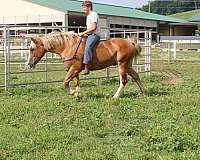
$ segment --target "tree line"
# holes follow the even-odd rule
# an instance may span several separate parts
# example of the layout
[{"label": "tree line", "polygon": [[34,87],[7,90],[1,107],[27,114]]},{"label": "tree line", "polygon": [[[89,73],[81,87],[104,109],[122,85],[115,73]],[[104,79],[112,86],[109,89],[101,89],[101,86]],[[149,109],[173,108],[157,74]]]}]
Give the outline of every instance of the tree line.
[{"label": "tree line", "polygon": [[141,8],[139,9],[148,12],[149,12],[150,9],[150,12],[153,13],[165,15],[176,14],[174,13],[184,12],[196,9],[200,9],[200,0],[157,0],[153,1],[149,1],[150,5],[149,4],[145,5]]}]

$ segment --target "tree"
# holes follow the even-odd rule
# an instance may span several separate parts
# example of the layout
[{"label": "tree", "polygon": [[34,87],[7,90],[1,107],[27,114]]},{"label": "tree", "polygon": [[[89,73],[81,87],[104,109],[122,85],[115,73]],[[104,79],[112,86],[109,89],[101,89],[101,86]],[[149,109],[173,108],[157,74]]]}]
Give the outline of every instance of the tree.
[{"label": "tree", "polygon": [[[151,9],[150,7],[151,13],[155,13],[164,15],[168,15],[177,13],[182,12],[193,10],[199,8],[200,8],[200,0],[163,0],[155,0],[150,2]],[[139,9],[148,12],[149,10],[149,5],[145,5]]]}]

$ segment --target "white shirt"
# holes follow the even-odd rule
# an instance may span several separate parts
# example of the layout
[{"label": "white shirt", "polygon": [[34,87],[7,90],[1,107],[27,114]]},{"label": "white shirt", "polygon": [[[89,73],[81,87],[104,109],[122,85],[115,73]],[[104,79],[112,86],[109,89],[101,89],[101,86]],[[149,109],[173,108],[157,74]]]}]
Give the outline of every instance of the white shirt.
[{"label": "white shirt", "polygon": [[87,17],[86,23],[87,27],[87,29],[90,28],[92,23],[96,22],[96,24],[97,26],[95,31],[91,32],[92,33],[96,33],[94,34],[100,35],[100,31],[99,18],[98,14],[96,12],[92,11]]}]

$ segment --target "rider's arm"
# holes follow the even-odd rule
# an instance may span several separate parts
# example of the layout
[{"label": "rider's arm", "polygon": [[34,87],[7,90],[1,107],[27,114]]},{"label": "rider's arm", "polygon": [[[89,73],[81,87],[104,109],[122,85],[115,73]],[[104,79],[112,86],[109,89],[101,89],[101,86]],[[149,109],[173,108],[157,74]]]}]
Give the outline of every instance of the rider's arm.
[{"label": "rider's arm", "polygon": [[82,36],[88,33],[95,31],[97,27],[97,23],[95,22],[93,22],[90,27],[91,28],[89,28],[85,31],[81,33],[78,34],[81,36]]}]

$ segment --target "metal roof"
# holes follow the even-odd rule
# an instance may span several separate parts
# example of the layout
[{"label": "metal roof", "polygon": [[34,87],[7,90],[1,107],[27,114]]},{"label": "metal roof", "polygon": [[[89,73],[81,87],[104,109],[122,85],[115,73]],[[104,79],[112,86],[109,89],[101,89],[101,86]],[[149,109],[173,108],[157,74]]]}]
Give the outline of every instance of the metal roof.
[{"label": "metal roof", "polygon": [[[188,23],[188,21],[171,17],[155,14],[150,13],[127,7],[118,6],[114,5],[103,4],[97,3],[93,3],[94,7],[94,10],[100,14],[101,15],[105,15],[116,16],[133,18],[150,20],[167,22],[180,23]],[[35,4],[36,4],[50,8],[64,12],[70,11],[75,12],[82,12],[82,5],[81,7],[82,1],[74,0],[23,0],[26,1],[31,2]]]},{"label": "metal roof", "polygon": [[196,26],[197,28],[197,24],[193,22],[189,22],[185,23],[169,23],[169,25],[174,26]]},{"label": "metal roof", "polygon": [[191,17],[193,18],[189,19],[189,21],[194,22],[200,22],[200,12],[198,13]]}]

